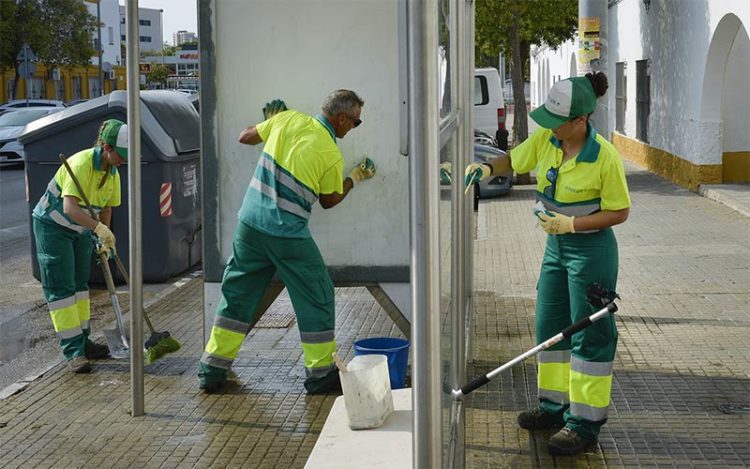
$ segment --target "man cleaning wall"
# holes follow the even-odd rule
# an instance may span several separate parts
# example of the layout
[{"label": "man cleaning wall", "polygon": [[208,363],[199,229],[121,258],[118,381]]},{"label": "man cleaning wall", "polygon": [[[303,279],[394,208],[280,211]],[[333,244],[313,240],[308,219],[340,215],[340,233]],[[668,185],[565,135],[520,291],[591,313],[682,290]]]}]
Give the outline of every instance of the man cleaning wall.
[{"label": "man cleaning wall", "polygon": [[265,142],[262,153],[238,214],[239,222],[234,234],[233,251],[227,263],[222,282],[222,298],[217,310],[209,341],[201,360],[199,373],[200,389],[207,393],[220,392],[227,384],[227,375],[246,335],[255,321],[254,315],[273,276],[277,272],[288,290],[296,315],[301,338],[306,376],[304,384],[308,394],[340,392],[340,380],[331,355],[336,349],[334,336],[335,316],[334,288],[321,254],[309,231],[308,224],[313,204],[318,200],[324,209],[332,208],[343,200],[355,184],[375,175],[375,165],[368,157],[343,180],[343,158],[335,140],[362,124],[361,113],[364,102],[354,91],[338,90],[331,93],[323,103],[321,115],[313,116],[287,109],[282,101],[276,99],[264,107],[265,121],[247,128],[240,134],[239,143],[251,145]]}]

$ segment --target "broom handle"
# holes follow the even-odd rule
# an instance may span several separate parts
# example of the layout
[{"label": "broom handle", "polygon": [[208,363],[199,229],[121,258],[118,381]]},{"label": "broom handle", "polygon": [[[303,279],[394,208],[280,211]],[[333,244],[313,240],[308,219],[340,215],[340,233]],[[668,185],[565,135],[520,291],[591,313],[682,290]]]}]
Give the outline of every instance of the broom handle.
[{"label": "broom handle", "polygon": [[89,201],[72,169],[69,165],[64,155],[60,152],[59,157],[66,169],[68,173],[75,185],[80,195],[88,210],[91,217],[97,221],[99,221],[99,217],[97,213],[92,208]]},{"label": "broom handle", "polygon": [[[125,267],[118,254],[115,252],[114,258],[117,266],[120,272],[125,280],[125,284],[129,286],[129,275]],[[152,324],[145,310],[143,310],[143,317],[149,328],[152,334],[156,333],[155,329]]]},{"label": "broom handle", "polygon": [[[64,154],[60,153],[59,157],[63,164],[66,168],[68,173],[75,185],[92,218],[99,221],[99,217],[93,209],[77,178],[70,167]],[[112,291],[114,291],[114,285],[111,276],[109,266],[107,263],[107,258],[105,254],[101,254],[100,256],[101,262],[106,266],[105,279],[109,290],[110,284],[112,282]],[[127,285],[129,286],[129,276],[119,257],[115,251],[115,259],[117,266],[121,273]],[[148,326],[152,334],[156,332],[144,309],[143,314],[144,319]]]}]

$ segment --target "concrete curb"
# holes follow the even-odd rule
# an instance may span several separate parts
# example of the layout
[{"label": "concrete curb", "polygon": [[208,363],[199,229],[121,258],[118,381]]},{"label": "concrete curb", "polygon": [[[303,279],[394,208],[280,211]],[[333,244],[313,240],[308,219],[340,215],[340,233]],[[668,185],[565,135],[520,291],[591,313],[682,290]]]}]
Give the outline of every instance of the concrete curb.
[{"label": "concrete curb", "polygon": [[704,197],[722,204],[738,212],[746,217],[750,218],[750,207],[723,191],[714,188],[710,186],[701,185],[699,188],[699,194]]},{"label": "concrete curb", "polygon": [[[22,391],[31,383],[59,365],[65,361],[62,357],[59,360],[51,362],[41,371],[36,374],[25,377],[24,379],[11,384],[0,390],[0,401],[12,396]],[[195,278],[199,278],[203,275],[202,271],[195,271],[187,274],[170,284],[147,302],[143,306],[144,309],[149,309],[169,295],[183,287]],[[124,314],[123,320],[127,322],[131,314]],[[106,327],[115,327],[115,320]],[[93,337],[99,337],[102,333],[98,333]]]}]

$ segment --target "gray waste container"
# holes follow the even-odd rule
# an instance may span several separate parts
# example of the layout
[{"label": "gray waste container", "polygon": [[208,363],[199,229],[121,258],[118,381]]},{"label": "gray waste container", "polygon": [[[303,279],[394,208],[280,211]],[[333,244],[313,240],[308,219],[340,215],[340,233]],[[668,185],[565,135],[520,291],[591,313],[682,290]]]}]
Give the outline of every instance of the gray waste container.
[{"label": "gray waste container", "polygon": [[[173,91],[141,91],[141,155],[143,270],[143,282],[158,283],[187,270],[201,260],[201,204],[199,187],[200,175],[200,130],[199,115],[187,96]],[[69,108],[29,124],[19,139],[24,146],[29,194],[28,209],[30,215],[61,162],[57,159],[60,152],[68,156],[94,145],[99,127],[104,120],[114,118],[127,122],[127,95],[125,91],[115,91],[109,94]],[[122,205],[113,209],[112,228],[117,240],[117,252],[128,267],[129,226],[128,207],[128,162],[119,167],[121,177]],[[32,260],[34,277],[40,278],[32,231]],[[99,268],[92,268],[91,282],[101,283],[103,279]]]}]

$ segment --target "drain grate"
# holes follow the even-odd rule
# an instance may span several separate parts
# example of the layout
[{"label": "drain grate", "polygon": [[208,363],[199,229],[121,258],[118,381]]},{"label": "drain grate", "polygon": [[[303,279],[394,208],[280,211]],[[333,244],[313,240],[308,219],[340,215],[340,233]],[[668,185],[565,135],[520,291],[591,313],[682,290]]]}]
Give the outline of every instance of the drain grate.
[{"label": "drain grate", "polygon": [[291,305],[288,309],[276,308],[273,307],[266,311],[254,327],[257,328],[286,328],[290,326],[296,317]]},{"label": "drain grate", "polygon": [[725,404],[718,405],[719,410],[726,414],[739,414],[750,413],[750,403],[731,403]]}]

